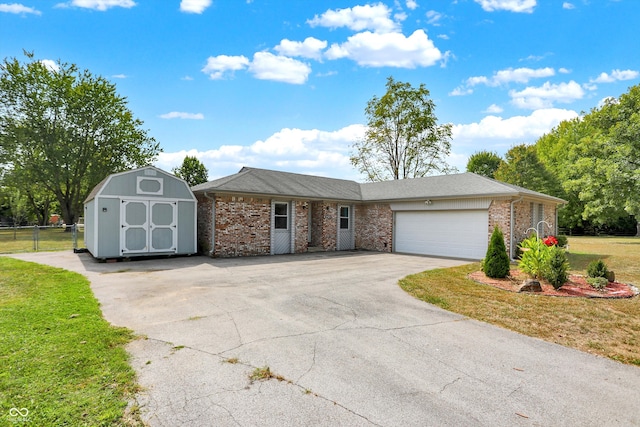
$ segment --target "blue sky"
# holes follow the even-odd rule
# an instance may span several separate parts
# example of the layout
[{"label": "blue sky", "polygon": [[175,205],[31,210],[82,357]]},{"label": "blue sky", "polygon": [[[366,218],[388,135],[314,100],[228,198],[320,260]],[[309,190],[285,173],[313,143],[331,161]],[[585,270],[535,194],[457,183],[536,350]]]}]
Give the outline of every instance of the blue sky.
[{"label": "blue sky", "polygon": [[482,149],[504,154],[514,144],[531,143],[558,124],[598,105],[605,97],[616,97],[640,82],[640,38],[637,30],[640,19],[640,0],[387,0],[383,1],[189,0],[12,0],[0,4],[0,57],[22,57],[22,50],[33,51],[39,60],[70,62],[110,79],[164,150],[155,164],[167,171],[181,163],[185,155],[195,155],[208,167],[210,179],[234,173],[245,166],[362,180],[348,160],[352,143],[364,134],[366,102],[374,95],[382,96],[387,76],[417,86],[422,83],[430,90],[439,122],[453,124],[452,153],[448,162],[463,172],[469,155]]}]

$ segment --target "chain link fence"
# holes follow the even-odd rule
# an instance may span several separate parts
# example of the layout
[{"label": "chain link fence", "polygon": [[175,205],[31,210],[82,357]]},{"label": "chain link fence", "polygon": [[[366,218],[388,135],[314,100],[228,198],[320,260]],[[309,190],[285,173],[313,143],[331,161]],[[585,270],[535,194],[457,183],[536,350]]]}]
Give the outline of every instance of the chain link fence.
[{"label": "chain link fence", "polygon": [[70,226],[37,226],[15,227],[0,227],[0,254],[27,252],[46,251],[77,250],[79,247],[84,245],[84,229],[83,225],[74,224]]}]

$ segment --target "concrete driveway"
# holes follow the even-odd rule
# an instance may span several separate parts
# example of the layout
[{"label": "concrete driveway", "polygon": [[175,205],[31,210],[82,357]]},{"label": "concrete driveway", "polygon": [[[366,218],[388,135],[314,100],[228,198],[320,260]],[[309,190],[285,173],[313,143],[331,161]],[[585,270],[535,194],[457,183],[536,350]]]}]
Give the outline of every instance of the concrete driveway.
[{"label": "concrete driveway", "polygon": [[[521,335],[448,312],[412,298],[396,285],[402,276],[429,269],[459,265],[458,261],[392,254],[349,252],[215,260],[199,257],[98,264],[88,254],[44,253],[15,256],[76,271],[88,276],[108,321],[129,328],[146,337],[127,346],[144,391],[136,398],[150,426],[288,426],[315,425],[382,426],[439,425],[570,426],[640,425],[640,369]],[[264,366],[276,377],[266,381],[251,381],[251,373]]]}]

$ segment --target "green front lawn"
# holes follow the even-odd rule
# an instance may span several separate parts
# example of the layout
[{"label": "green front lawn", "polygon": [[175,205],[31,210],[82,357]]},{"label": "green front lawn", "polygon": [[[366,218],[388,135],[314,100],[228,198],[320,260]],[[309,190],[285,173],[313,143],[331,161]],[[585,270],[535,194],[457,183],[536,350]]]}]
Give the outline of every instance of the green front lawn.
[{"label": "green front lawn", "polygon": [[[564,298],[507,292],[469,280],[466,275],[480,269],[480,265],[476,263],[453,268],[428,271],[406,277],[400,281],[400,286],[415,297],[443,308],[469,317],[497,325],[527,335],[603,356],[625,363],[640,366],[640,297],[619,300],[607,299]],[[572,237],[569,240],[569,260],[572,272],[584,275],[588,263],[595,259],[603,259],[610,269],[615,271],[617,281],[640,285],[640,238]]]},{"label": "green front lawn", "polygon": [[104,320],[97,301],[91,291],[87,279],[76,273],[0,256],[0,419],[3,425],[86,426],[142,425],[133,409],[124,415],[128,400],[136,391],[135,373],[128,363],[128,356],[123,346],[133,338],[130,330],[111,326]]}]

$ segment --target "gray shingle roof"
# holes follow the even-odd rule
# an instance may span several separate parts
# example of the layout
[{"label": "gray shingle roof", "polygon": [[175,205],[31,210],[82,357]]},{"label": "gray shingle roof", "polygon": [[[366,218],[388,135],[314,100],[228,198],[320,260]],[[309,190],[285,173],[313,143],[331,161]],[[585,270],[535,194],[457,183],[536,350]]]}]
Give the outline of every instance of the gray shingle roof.
[{"label": "gray shingle roof", "polygon": [[317,199],[358,201],[373,202],[411,200],[430,198],[510,197],[526,196],[548,200],[557,203],[565,203],[561,199],[513,185],[501,182],[472,173],[465,173],[361,184],[354,181],[321,177],[245,167],[235,174],[192,187],[192,192],[216,192],[250,194]]},{"label": "gray shingle roof", "polygon": [[213,191],[232,193],[239,193],[308,198],[357,201],[361,200],[360,185],[354,181],[291,173],[269,170],[244,167],[236,174],[225,177],[192,187],[192,192]]}]

